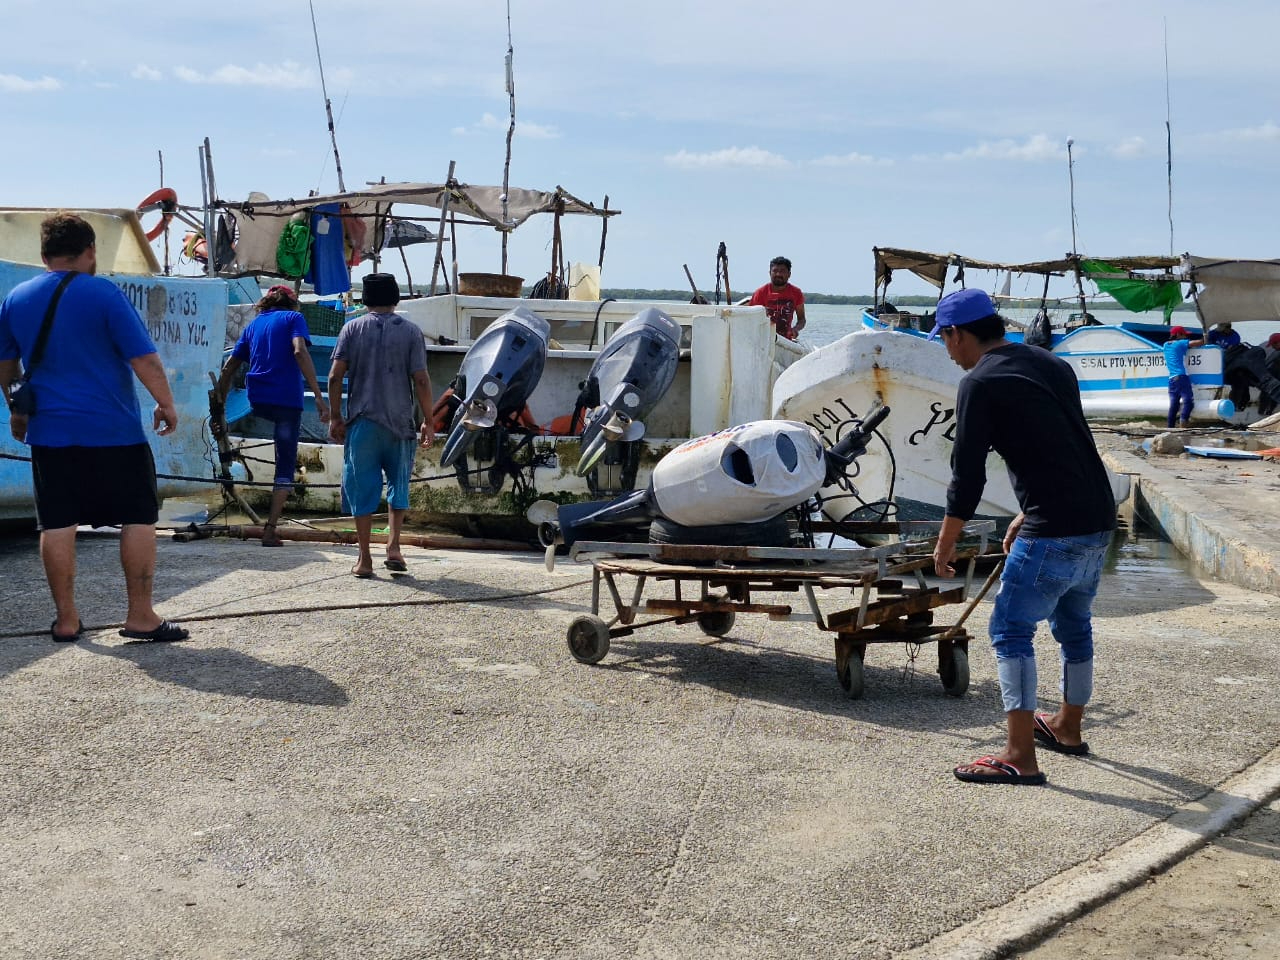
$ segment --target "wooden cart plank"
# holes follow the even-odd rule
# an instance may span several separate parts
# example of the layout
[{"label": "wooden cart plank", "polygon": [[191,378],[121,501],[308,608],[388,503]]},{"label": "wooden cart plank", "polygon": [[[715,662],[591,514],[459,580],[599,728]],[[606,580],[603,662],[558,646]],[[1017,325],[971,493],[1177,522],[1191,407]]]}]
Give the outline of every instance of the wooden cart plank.
[{"label": "wooden cart plank", "polygon": [[[910,614],[923,612],[936,607],[965,601],[963,586],[946,591],[929,591],[915,596],[876,600],[869,604],[861,626],[865,627],[882,623]],[[859,608],[853,608],[827,615],[828,627],[837,630],[846,627],[858,627]]]}]

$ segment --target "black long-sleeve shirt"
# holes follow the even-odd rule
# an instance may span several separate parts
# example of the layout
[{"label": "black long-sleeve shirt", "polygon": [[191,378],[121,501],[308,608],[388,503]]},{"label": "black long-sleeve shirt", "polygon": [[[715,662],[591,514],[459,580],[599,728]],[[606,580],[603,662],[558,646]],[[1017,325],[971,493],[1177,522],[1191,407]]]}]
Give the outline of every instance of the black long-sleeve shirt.
[{"label": "black long-sleeve shirt", "polygon": [[959,385],[956,419],[957,427],[952,459],[952,477],[947,494],[947,514],[967,521],[973,517],[986,482],[985,464],[989,451],[994,449],[1008,465],[1016,498],[1025,517],[1022,532],[1028,536],[1078,536],[1115,528],[1116,507],[1109,479],[1083,415],[1078,383],[1070,365],[1044,349],[1014,342],[986,352]]}]

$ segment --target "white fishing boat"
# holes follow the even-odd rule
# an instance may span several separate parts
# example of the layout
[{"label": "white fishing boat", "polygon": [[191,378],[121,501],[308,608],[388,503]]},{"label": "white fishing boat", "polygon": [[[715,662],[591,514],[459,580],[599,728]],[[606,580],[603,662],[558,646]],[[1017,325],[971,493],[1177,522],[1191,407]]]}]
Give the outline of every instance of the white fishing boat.
[{"label": "white fishing boat", "polygon": [[[941,343],[927,338],[934,325],[932,311],[915,313],[892,309],[885,291],[895,271],[906,269],[941,289],[952,269],[961,283],[970,271],[997,271],[1043,278],[1046,297],[1049,277],[1075,276],[1080,284],[1079,310],[1065,325],[1009,329],[1009,339],[1041,343],[1072,366],[1080,383],[1082,406],[1089,418],[1166,417],[1168,376],[1161,345],[1169,336],[1168,324],[1125,322],[1101,325],[1087,308],[1082,280],[1090,279],[1119,299],[1159,306],[1181,301],[1181,275],[1170,271],[1181,261],[1156,256],[1085,262],[1076,257],[1012,265],[908,250],[876,248],[876,305],[864,312],[863,329],[811,353],[781,375],[774,389],[773,415],[810,423],[833,443],[876,403],[888,405],[894,412],[859,464],[851,489],[826,488],[824,511],[834,520],[902,519],[931,521],[941,516],[949,477],[957,385],[965,373],[949,359]],[[1219,346],[1204,346],[1190,350],[1187,365],[1197,398],[1193,419],[1223,422],[1236,416]],[[978,510],[978,518],[1009,518],[1018,508],[1003,462],[993,453],[988,462],[988,483]],[[1119,502],[1128,496],[1127,479],[1113,476],[1113,489]]]},{"label": "white fishing boat", "polygon": [[[403,298],[396,311],[421,328],[427,340],[428,371],[438,398],[454,381],[467,352],[484,331],[515,308],[525,308],[548,323],[544,370],[519,417],[504,424],[487,424],[460,461],[443,468],[440,461],[453,411],[437,423],[442,440],[419,454],[410,506],[416,518],[477,532],[524,521],[524,510],[539,497],[566,501],[608,498],[643,485],[654,462],[684,440],[770,415],[771,387],[779,372],[806,352],[805,346],[777,337],[762,307],[600,299],[597,286],[588,299],[557,299],[549,293],[575,294],[566,280],[599,271],[555,265],[529,298],[520,297],[521,277],[457,274],[448,293]],[[451,184],[380,184],[335,196],[279,201],[256,195],[244,203],[213,203],[235,241],[223,270],[279,276],[276,253],[284,226],[298,216],[315,217],[317,209],[330,209],[333,226],[368,259],[358,273],[377,270],[389,237],[402,236],[406,222],[431,235],[422,225],[430,221],[437,250],[467,224],[508,232],[540,212],[559,218],[571,214],[596,216],[605,221],[619,212],[580,201],[563,191],[503,190]],[[679,326],[678,361],[669,388],[645,415],[642,437],[634,429],[605,452],[584,476],[578,476],[582,422],[569,426],[593,363],[620,328],[649,308],[657,308]],[[328,443],[313,411],[305,416],[297,479],[290,509],[339,513],[342,446]],[[227,399],[226,415],[234,445],[255,477],[264,477],[270,456],[269,431],[253,426],[242,391]],[[355,313],[335,312],[333,327],[312,334],[317,370],[323,378],[341,321]],[[468,290],[504,287],[500,295],[476,295]],[[250,500],[265,496],[265,487],[249,489]]]},{"label": "white fishing boat", "polygon": [[[95,228],[98,275],[114,282],[136,308],[155,343],[169,380],[180,417],[176,432],[162,438],[147,430],[155,459],[160,497],[182,496],[209,492],[213,461],[212,444],[208,429],[210,376],[219,370],[229,309],[246,309],[258,293],[253,285],[221,278],[177,277],[164,275],[135,209],[0,208],[0,298],[22,282],[45,271],[40,258],[40,222],[60,209],[81,215]],[[7,408],[0,408],[0,520],[29,521],[35,517],[28,447],[11,437]],[[154,403],[141,385],[135,383],[142,411],[149,411]]]}]

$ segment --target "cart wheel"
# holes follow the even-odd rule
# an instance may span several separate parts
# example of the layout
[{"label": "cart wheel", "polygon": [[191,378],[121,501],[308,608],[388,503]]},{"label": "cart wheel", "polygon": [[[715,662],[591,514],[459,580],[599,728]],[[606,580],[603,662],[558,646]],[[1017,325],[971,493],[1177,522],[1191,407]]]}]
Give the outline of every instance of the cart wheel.
[{"label": "cart wheel", "polygon": [[945,693],[956,698],[964,695],[968,688],[970,680],[969,664],[966,650],[958,646],[952,646],[951,650],[942,657],[939,670]]},{"label": "cart wheel", "polygon": [[733,610],[727,611],[713,611],[698,613],[697,622],[701,630],[710,637],[722,637],[730,631],[735,623],[736,615]]},{"label": "cart wheel", "polygon": [[865,689],[864,666],[863,658],[856,649],[843,663],[837,660],[837,677],[840,684],[850,699],[861,699]]},{"label": "cart wheel", "polygon": [[567,632],[567,641],[570,652],[577,661],[588,664],[596,664],[608,654],[610,643],[609,631],[605,621],[595,615],[580,615],[572,621]]}]

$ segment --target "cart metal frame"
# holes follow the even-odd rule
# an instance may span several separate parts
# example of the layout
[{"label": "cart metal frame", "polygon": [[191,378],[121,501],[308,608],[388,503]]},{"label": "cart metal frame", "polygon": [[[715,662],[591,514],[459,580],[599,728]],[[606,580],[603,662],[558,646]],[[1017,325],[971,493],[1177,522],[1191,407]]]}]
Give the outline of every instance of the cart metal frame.
[{"label": "cart metal frame", "polygon": [[[836,678],[850,698],[863,696],[866,647],[874,643],[938,644],[938,672],[946,694],[961,697],[969,686],[968,640],[962,624],[996,576],[996,570],[959,619],[949,626],[933,624],[935,608],[965,602],[971,597],[978,559],[996,556],[988,548],[996,523],[989,520],[966,524],[963,536],[977,538],[977,543],[958,552],[957,561],[964,561],[963,579],[954,589],[928,585],[923,571],[930,566],[941,523],[926,521],[841,524],[845,537],[861,533],[896,534],[899,541],[875,547],[827,549],[578,541],[570,551],[574,560],[593,563],[591,613],[575,617],[566,633],[571,656],[585,664],[597,664],[608,654],[611,640],[659,625],[696,623],[707,636],[719,638],[731,631],[738,613],[765,614],[770,620],[812,622],[820,630],[834,634]],[[819,607],[817,591],[848,589],[856,599],[853,606],[826,613]],[[803,597],[804,604],[752,602],[752,592],[794,592]],[[673,597],[644,599],[646,586],[672,583]],[[601,602],[606,593],[615,613],[606,621],[601,615]],[[635,580],[627,600],[620,579],[628,575]]]}]

